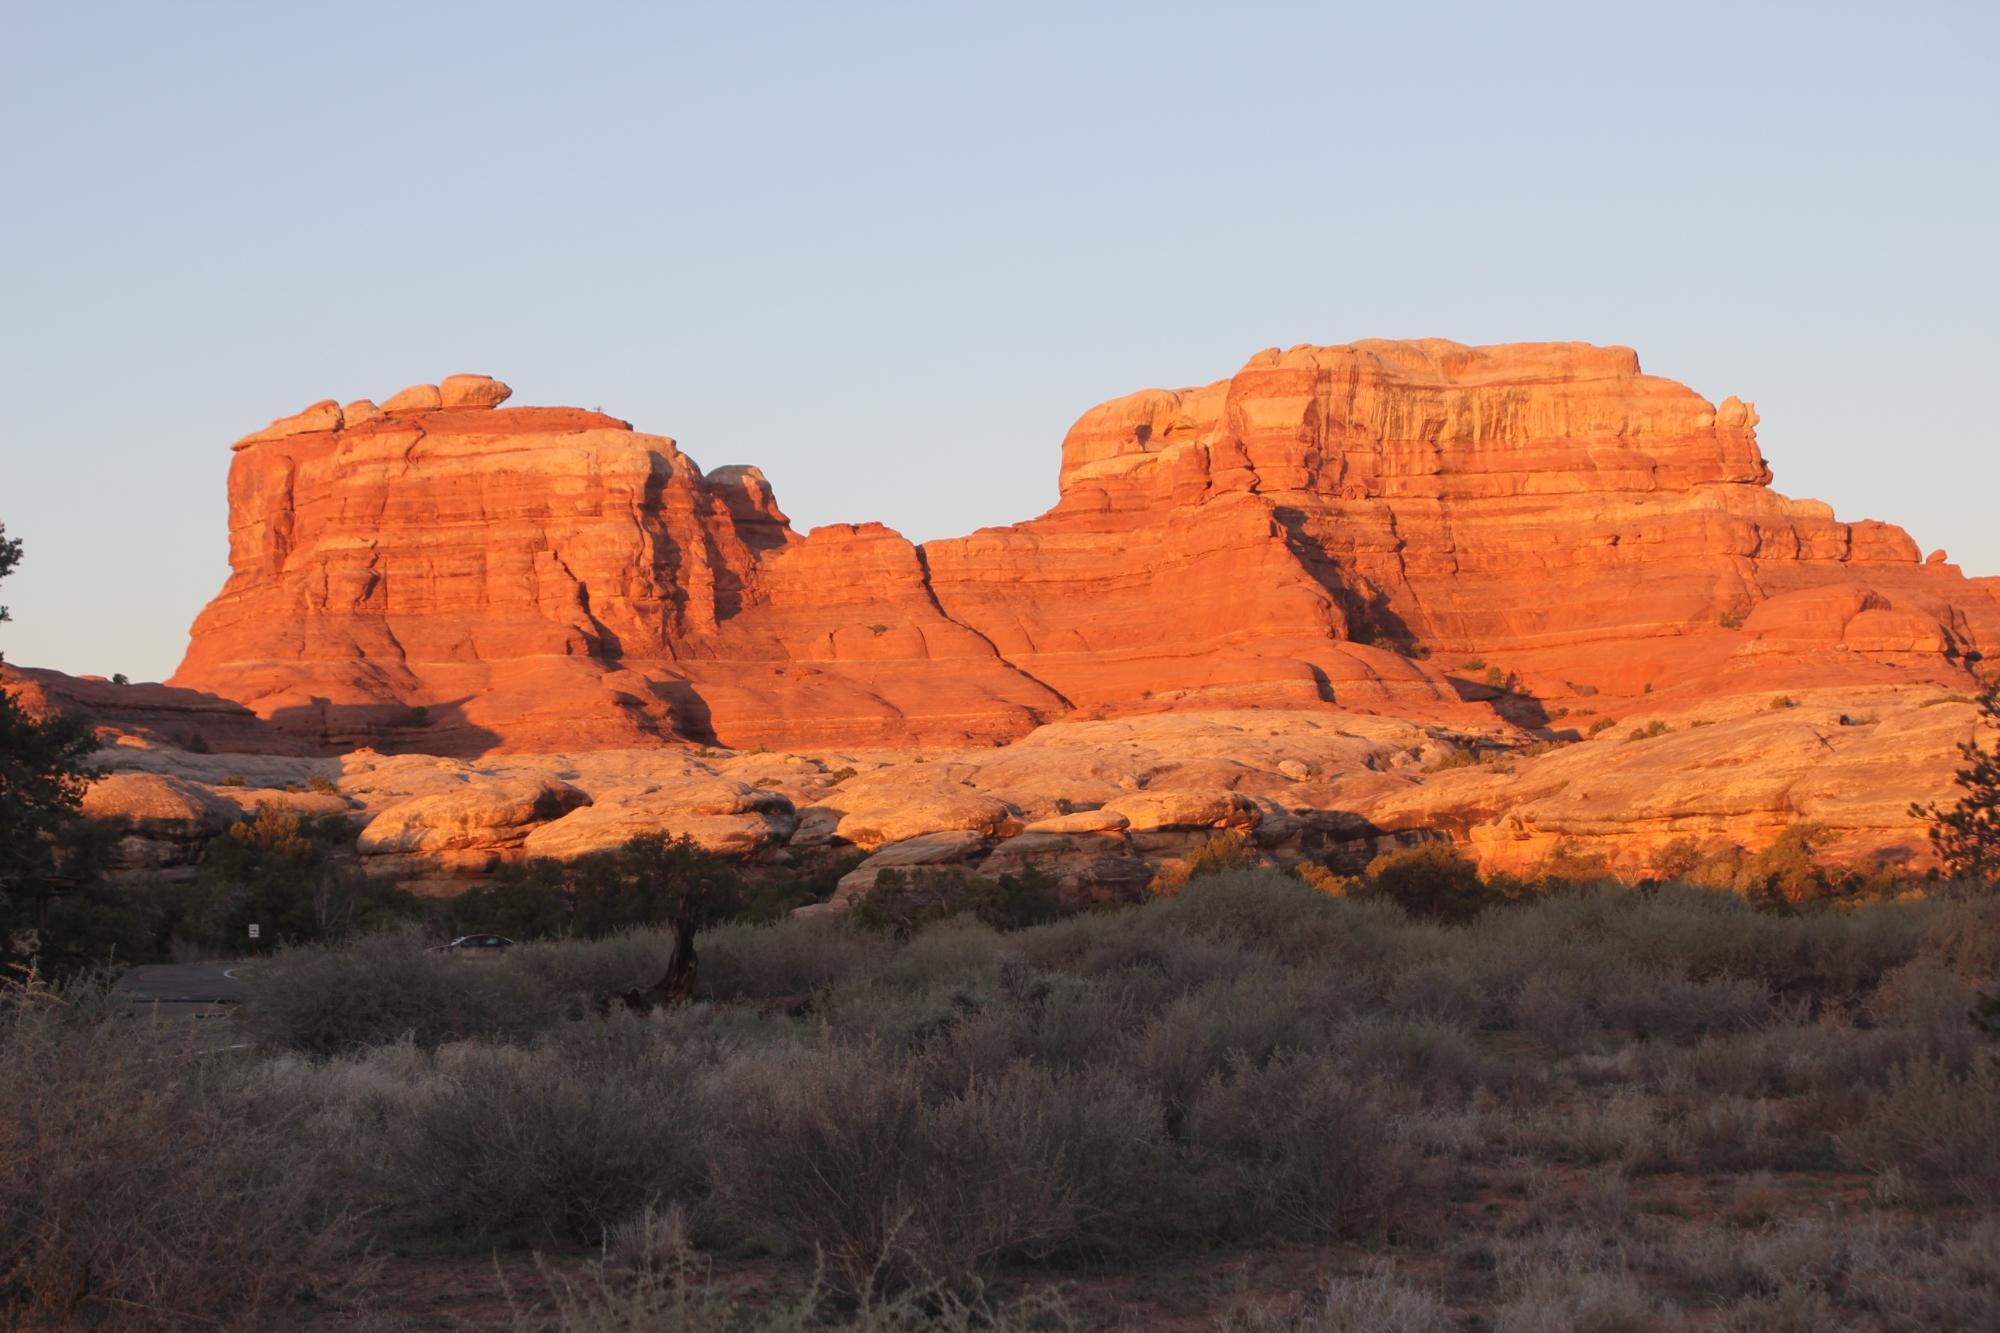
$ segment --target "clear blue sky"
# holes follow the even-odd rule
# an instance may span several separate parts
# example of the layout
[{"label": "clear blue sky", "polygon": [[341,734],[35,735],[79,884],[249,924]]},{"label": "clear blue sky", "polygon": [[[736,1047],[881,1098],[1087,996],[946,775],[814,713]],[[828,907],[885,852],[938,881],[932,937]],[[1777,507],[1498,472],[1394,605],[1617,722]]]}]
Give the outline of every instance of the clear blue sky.
[{"label": "clear blue sky", "polygon": [[703,465],[759,463],[798,525],[880,518],[918,540],[1029,517],[1053,503],[1059,437],[1089,404],[1133,389],[1222,378],[1261,347],[1389,335],[1632,344],[1648,370],[1757,402],[1780,489],[1902,524],[1976,573],[2000,573],[2000,75],[2000,5],[1127,5],[50,4],[0,1],[0,520],[27,544],[0,647],[16,663],[157,678],[177,664],[190,620],[225,576],[228,441],[317,398],[375,397],[458,370],[500,375],[524,402],[600,406],[679,441]]}]

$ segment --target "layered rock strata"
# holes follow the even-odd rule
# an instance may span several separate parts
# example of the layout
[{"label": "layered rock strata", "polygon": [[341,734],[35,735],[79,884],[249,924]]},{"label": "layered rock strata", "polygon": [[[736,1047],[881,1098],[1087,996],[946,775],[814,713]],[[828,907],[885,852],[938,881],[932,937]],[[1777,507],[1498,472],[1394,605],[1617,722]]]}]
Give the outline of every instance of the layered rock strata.
[{"label": "layered rock strata", "polygon": [[1011,740],[1064,715],[1245,706],[1376,710],[1436,723],[1499,716],[1533,727],[1581,698],[1717,699],[1795,687],[1970,681],[1967,667],[2000,638],[2000,580],[1970,580],[1897,529],[1778,495],[1755,438],[1755,408],[1642,373],[1631,350],[1562,343],[1475,348],[1431,339],[1268,351],[1206,388],[1135,393],[1086,412],[1062,444],[1059,504],[1039,519],[918,546],[876,523],[794,531],[755,467],[700,468],[671,440],[593,411],[505,407],[505,385],[462,375],[373,402],[319,403],[237,442],[230,472],[231,577],[199,619],[175,684],[244,704],[292,742],[333,752],[360,744],[454,754],[685,741],[738,745],[937,745]]}]

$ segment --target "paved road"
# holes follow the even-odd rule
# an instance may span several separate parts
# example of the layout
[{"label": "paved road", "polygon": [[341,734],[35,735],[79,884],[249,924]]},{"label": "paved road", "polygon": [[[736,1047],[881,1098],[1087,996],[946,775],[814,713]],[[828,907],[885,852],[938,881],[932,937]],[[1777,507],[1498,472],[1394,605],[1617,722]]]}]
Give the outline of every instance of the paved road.
[{"label": "paved road", "polygon": [[244,988],[240,973],[246,964],[240,961],[217,961],[191,964],[146,965],[132,968],[119,979],[115,988],[140,1003],[149,1002],[208,1004],[235,1004],[243,998]]},{"label": "paved road", "polygon": [[114,988],[131,999],[136,1017],[158,1028],[162,1039],[190,1042],[201,1051],[234,1049],[246,1043],[234,1019],[236,1006],[245,996],[241,973],[247,964],[235,960],[192,964],[147,965],[133,968],[121,977]]}]

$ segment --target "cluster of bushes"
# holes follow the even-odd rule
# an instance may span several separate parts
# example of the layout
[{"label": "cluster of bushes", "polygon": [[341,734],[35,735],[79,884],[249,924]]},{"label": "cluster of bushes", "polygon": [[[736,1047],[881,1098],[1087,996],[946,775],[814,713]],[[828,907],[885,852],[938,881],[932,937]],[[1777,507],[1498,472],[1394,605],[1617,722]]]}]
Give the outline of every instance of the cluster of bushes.
[{"label": "cluster of bushes", "polygon": [[[68,887],[18,905],[44,973],[70,976],[108,965],[131,965],[188,956],[232,956],[306,944],[330,943],[407,926],[445,936],[492,931],[520,940],[592,938],[669,922],[683,882],[700,882],[714,920],[770,921],[806,903],[825,900],[860,856],[833,854],[803,865],[747,869],[682,839],[675,842],[677,862],[668,877],[640,873],[631,846],[565,862],[542,859],[504,867],[491,881],[452,898],[423,898],[364,872],[354,851],[355,825],[343,815],[305,815],[280,803],[266,802],[211,841],[199,869],[185,881],[117,884],[101,874],[115,833],[81,821],[66,829],[63,848]],[[257,941],[247,935],[252,922],[260,927]]]},{"label": "cluster of bushes", "polygon": [[[1640,1182],[1658,1173],[1867,1169],[1897,1198],[1986,1209],[2000,1196],[1993,1057],[1967,1012],[2000,967],[2000,901],[1952,892],[1804,915],[1763,912],[1739,895],[1668,884],[1643,892],[1583,884],[1454,926],[1417,870],[1460,873],[1433,848],[1374,867],[1375,889],[1333,897],[1275,870],[1220,868],[1142,905],[1001,930],[968,912],[880,930],[837,919],[725,924],[704,932],[694,1003],[642,1020],[593,1001],[656,975],[677,945],[671,932],[640,930],[535,944],[474,964],[425,951],[413,933],[283,951],[253,972],[247,1020],[257,1051],[168,1059],[102,1006],[14,1004],[0,1037],[0,1309],[57,1323],[112,1316],[126,1300],[167,1312],[216,1308],[214,1301],[362,1300],[370,1244],[485,1253],[495,1246],[611,1246],[604,1293],[690,1255],[821,1256],[830,1291],[867,1303],[921,1291],[933,1312],[1009,1272],[1097,1271],[1269,1242],[1352,1240],[1395,1252],[1453,1245],[1452,1200],[1537,1162]],[[1495,1302],[1526,1311],[1575,1299],[1521,1238],[1521,1268],[1497,1268]],[[158,1252],[180,1198],[203,1205],[205,1245]],[[142,1203],[93,1206],[124,1169],[143,1182]]]},{"label": "cluster of bushes", "polygon": [[[564,862],[543,857],[502,867],[490,881],[431,907],[433,923],[456,933],[492,931],[517,939],[598,938],[636,927],[660,925],[668,919],[679,891],[662,880],[637,873],[629,845]],[[796,907],[829,899],[840,879],[862,859],[858,853],[833,853],[799,865],[748,868],[678,839],[676,878],[700,880],[717,920],[776,921]]]},{"label": "cluster of bushes", "polygon": [[874,884],[850,906],[851,921],[864,928],[885,931],[907,938],[930,924],[965,914],[997,930],[1014,930],[1053,921],[1074,911],[1062,901],[1056,879],[1031,865],[1020,872],[987,879],[950,867],[920,867],[908,870],[892,869],[881,871]]},{"label": "cluster of bushes", "polygon": [[[1446,841],[1430,841],[1375,857],[1361,877],[1342,876],[1318,866],[1300,866],[1295,872],[1322,891],[1339,895],[1383,895],[1414,916],[1443,921],[1467,921],[1489,909],[1527,903],[1549,896],[1618,882],[1605,855],[1563,842],[1523,875],[1504,872],[1482,875],[1476,864]],[[1705,849],[1692,838],[1678,839],[1657,850],[1649,860],[1651,875],[1636,887],[1642,893],[1672,884],[1737,893],[1758,910],[1784,912],[1896,896],[1914,886],[1910,876],[1890,866],[1869,868],[1827,864],[1818,859],[1833,837],[1823,824],[1804,823],[1787,827],[1771,845],[1753,854],[1736,845]]]}]

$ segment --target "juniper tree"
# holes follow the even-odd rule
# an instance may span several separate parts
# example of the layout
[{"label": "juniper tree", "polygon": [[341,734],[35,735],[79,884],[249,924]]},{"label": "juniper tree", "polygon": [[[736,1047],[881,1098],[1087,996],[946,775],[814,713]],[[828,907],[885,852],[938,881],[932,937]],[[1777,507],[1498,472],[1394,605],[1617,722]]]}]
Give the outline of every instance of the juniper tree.
[{"label": "juniper tree", "polygon": [[[59,713],[37,718],[9,691],[0,687],[0,951],[7,945],[12,934],[36,919],[29,900],[39,901],[48,891],[59,839],[74,820],[89,774],[85,761],[95,745],[90,727],[81,718]],[[0,524],[0,579],[12,571],[21,559],[21,543],[5,536],[4,524]],[[0,606],[0,622],[9,619],[6,609]]]},{"label": "juniper tree", "polygon": [[[1957,877],[2000,883],[2000,739],[1990,749],[1982,745],[1978,733],[1957,747],[1965,763],[1954,778],[1963,795],[1952,805],[1913,803],[1910,813],[1931,822],[1929,837],[1947,871]],[[2000,728],[2000,682],[1995,682],[1977,697],[1980,721],[1989,727]]]}]

